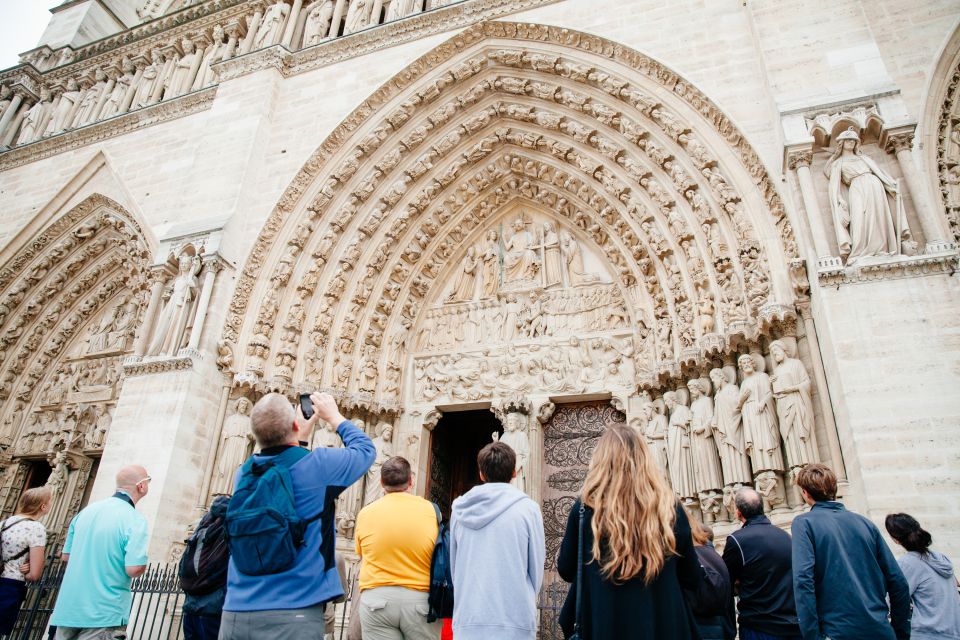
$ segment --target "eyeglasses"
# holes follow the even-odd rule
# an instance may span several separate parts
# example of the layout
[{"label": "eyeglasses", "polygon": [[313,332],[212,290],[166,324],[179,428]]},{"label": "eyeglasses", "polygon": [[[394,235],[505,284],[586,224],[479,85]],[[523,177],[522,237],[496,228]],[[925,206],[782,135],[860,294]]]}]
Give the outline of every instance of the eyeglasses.
[{"label": "eyeglasses", "polygon": [[141,483],[145,482],[149,483],[152,479],[152,477],[148,475],[142,479],[136,482],[135,485],[139,485]]}]

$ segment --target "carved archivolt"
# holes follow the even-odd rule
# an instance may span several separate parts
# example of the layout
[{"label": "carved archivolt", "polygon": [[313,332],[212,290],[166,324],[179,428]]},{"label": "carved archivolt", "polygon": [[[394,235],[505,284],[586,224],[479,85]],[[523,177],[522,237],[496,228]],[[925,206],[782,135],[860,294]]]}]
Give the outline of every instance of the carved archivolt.
[{"label": "carved archivolt", "polygon": [[47,453],[55,448],[82,450],[103,447],[108,413],[117,394],[121,356],[130,349],[144,299],[149,250],[141,226],[115,202],[101,195],[92,195],[41,232],[0,269],[0,368],[3,372],[0,382],[0,445],[17,445],[5,453],[24,455]]},{"label": "carved archivolt", "polygon": [[269,216],[239,278],[224,330],[224,343],[234,345],[239,381],[259,381],[281,390],[305,381],[367,396],[385,407],[400,400],[407,354],[414,350],[412,337],[434,318],[452,280],[472,248],[523,205],[540,213],[602,261],[630,330],[609,366],[624,367],[623,352],[631,353],[629,368],[650,382],[686,363],[698,363],[739,337],[750,338],[770,322],[770,313],[805,294],[803,278],[791,279],[790,266],[797,258],[796,242],[772,182],[753,150],[729,120],[697,90],[655,61],[608,41],[568,30],[536,25],[495,22],[472,27],[421,58],[371,96],[315,152]]},{"label": "carved archivolt", "polygon": [[960,66],[956,66],[952,71],[947,83],[946,93],[940,110],[937,137],[937,168],[939,180],[939,188],[943,204],[954,240],[960,243]]}]

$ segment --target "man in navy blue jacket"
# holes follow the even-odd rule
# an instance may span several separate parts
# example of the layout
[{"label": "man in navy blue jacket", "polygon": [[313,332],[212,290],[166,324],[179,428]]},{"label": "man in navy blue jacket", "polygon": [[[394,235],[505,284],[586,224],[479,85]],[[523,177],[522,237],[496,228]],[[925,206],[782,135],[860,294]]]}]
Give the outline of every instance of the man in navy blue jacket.
[{"label": "man in navy blue jacket", "polygon": [[797,517],[792,523],[794,594],[803,640],[853,640],[906,640],[910,638],[911,605],[908,584],[877,527],[867,518],[848,511],[836,500],[837,480],[832,470],[821,464],[809,464],[797,474],[797,483],[811,511]]},{"label": "man in navy blue jacket", "polygon": [[301,518],[308,519],[321,512],[321,517],[308,525],[294,566],[279,573],[263,575],[246,575],[238,570],[232,556],[229,562],[227,592],[219,640],[300,640],[322,638],[324,627],[324,604],[343,595],[344,590],[335,565],[333,531],[334,499],[339,492],[362,477],[374,461],[375,449],[370,437],[341,415],[332,396],[325,393],[315,393],[310,396],[316,414],[309,420],[304,420],[298,409],[296,417],[290,403],[283,395],[272,393],[260,399],[251,411],[251,428],[262,451],[254,457],[261,459],[280,454],[290,447],[306,446],[318,419],[335,425],[344,444],[343,448],[322,448],[314,450],[290,467],[295,507]]}]

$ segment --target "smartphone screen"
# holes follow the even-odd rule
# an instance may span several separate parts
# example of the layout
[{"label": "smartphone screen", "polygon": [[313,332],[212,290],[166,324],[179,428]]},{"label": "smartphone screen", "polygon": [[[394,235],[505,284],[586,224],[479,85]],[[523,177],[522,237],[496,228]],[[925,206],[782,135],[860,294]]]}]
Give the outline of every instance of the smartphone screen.
[{"label": "smartphone screen", "polygon": [[304,393],[299,396],[301,410],[304,418],[309,419],[314,415],[314,409],[310,397],[310,393]]}]

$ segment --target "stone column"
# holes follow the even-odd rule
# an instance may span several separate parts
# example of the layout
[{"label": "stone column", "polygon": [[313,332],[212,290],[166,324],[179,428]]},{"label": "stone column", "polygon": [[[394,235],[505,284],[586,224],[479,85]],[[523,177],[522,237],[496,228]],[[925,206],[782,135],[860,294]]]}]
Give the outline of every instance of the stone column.
[{"label": "stone column", "polygon": [[17,114],[22,103],[24,97],[21,91],[14,90],[10,104],[3,114],[2,118],[0,118],[0,136],[6,138],[7,131]]},{"label": "stone column", "polygon": [[889,153],[894,154],[906,183],[906,187],[912,197],[913,202],[927,246],[927,252],[949,248],[944,245],[944,239],[950,237],[944,223],[943,217],[935,215],[929,201],[924,184],[917,172],[912,153],[914,134],[912,130],[888,135],[884,149]]},{"label": "stone column", "polygon": [[813,239],[815,252],[818,260],[830,257],[830,249],[825,222],[820,210],[810,168],[812,157],[812,151],[803,151],[791,154],[788,158],[788,167],[796,173],[807,218]]},{"label": "stone column", "polygon": [[217,273],[222,269],[222,265],[217,258],[208,262],[205,266],[205,271],[201,290],[195,314],[187,349],[193,351],[199,351],[200,340],[216,276]]},{"label": "stone column", "polygon": [[333,38],[337,37],[339,33],[340,24],[348,9],[347,0],[337,0],[337,2],[331,22],[329,30],[328,37]]},{"label": "stone column", "polygon": [[8,148],[13,145],[16,133],[17,133],[28,110],[32,106],[30,102],[24,102],[15,117],[12,123],[10,124],[0,140],[0,148]]},{"label": "stone column", "polygon": [[100,118],[100,113],[102,112],[104,105],[112,92],[116,84],[116,78],[109,78],[107,83],[100,96],[94,109],[94,116],[90,123],[97,122]]},{"label": "stone column", "polygon": [[140,328],[140,332],[137,336],[134,349],[134,355],[141,358],[146,352],[150,334],[160,305],[165,282],[166,272],[154,273],[154,280],[151,286],[149,303],[143,320]]},{"label": "stone column", "polygon": [[241,55],[248,53],[252,48],[255,36],[262,20],[264,10],[261,6],[255,12],[250,22],[246,36],[240,46],[239,53]]},{"label": "stone column", "polygon": [[241,34],[241,28],[239,24],[234,23],[227,26],[225,30],[228,36],[228,40],[227,47],[222,60],[229,60],[236,54],[239,38]]},{"label": "stone column", "polygon": [[280,43],[289,49],[298,23],[300,12],[302,8],[302,0],[294,0]]}]

